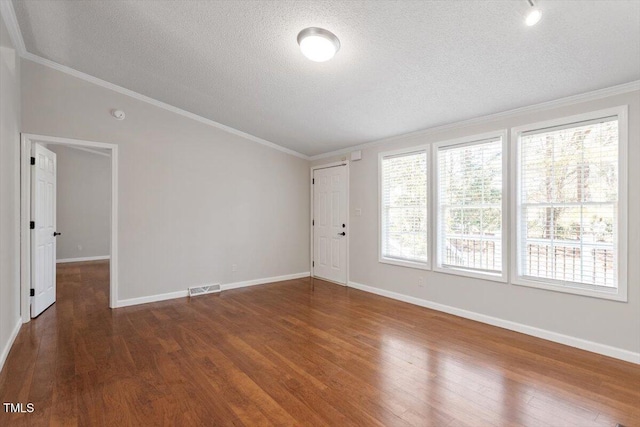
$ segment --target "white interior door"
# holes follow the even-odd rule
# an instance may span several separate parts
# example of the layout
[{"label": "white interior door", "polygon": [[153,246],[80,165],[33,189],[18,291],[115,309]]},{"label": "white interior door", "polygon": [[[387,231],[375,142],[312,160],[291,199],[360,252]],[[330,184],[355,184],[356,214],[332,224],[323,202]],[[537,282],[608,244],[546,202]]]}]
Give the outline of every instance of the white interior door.
[{"label": "white interior door", "polygon": [[347,285],[347,236],[348,231],[347,216],[348,209],[347,202],[347,167],[343,166],[314,170],[314,206],[313,220],[314,250],[313,269],[315,277],[327,279],[342,284]]},{"label": "white interior door", "polygon": [[36,317],[56,301],[56,234],[56,173],[56,154],[39,144],[33,144],[32,155],[36,163],[34,165],[32,160],[31,201],[31,217],[33,222],[31,236],[31,286],[32,290],[31,305],[31,316]]}]

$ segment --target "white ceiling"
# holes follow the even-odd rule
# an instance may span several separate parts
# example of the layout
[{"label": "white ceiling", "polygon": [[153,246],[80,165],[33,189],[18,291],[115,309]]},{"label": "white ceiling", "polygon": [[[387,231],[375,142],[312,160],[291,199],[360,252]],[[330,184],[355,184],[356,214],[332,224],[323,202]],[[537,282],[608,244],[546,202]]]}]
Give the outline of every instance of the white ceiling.
[{"label": "white ceiling", "polygon": [[[538,0],[544,15],[536,27],[525,27],[522,18],[528,7],[527,0],[489,1],[127,1],[20,1],[13,2],[27,50],[34,54],[310,156],[366,142],[616,85],[640,79],[640,1],[562,1]],[[321,26],[337,34],[343,46],[333,61],[315,64],[301,55],[296,40],[297,32],[308,26]]]}]

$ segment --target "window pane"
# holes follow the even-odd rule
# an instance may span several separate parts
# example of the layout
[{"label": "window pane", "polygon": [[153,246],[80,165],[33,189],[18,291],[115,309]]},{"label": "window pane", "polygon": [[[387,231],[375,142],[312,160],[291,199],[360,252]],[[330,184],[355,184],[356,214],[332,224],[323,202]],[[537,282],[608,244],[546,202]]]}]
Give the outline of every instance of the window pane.
[{"label": "window pane", "polygon": [[521,275],[600,286],[617,287],[616,276],[616,245],[618,186],[618,120],[609,118],[598,122],[592,122],[526,134],[519,138],[520,166],[519,234],[518,249]]},{"label": "window pane", "polygon": [[438,149],[439,181],[438,196],[439,194],[440,230],[439,261],[441,265],[477,270],[483,272],[500,273],[502,269],[502,139],[499,138],[462,146],[445,146]]},{"label": "window pane", "polygon": [[426,263],[427,259],[427,156],[425,151],[402,155],[382,158],[382,255],[387,258]]}]

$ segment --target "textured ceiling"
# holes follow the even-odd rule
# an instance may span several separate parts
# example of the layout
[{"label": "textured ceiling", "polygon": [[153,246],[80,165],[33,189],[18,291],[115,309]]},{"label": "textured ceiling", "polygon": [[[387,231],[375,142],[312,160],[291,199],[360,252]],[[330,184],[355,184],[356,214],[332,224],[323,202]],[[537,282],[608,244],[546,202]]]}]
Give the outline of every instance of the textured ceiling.
[{"label": "textured ceiling", "polygon": [[[149,1],[22,1],[13,1],[27,51],[307,155],[314,155],[374,140],[620,84],[640,79],[640,1],[537,1],[545,15],[536,27],[526,27],[522,21],[529,4],[524,0],[492,1]],[[327,63],[313,63],[301,55],[295,38],[299,31],[308,26],[325,27],[339,36],[342,46],[335,58]]]}]

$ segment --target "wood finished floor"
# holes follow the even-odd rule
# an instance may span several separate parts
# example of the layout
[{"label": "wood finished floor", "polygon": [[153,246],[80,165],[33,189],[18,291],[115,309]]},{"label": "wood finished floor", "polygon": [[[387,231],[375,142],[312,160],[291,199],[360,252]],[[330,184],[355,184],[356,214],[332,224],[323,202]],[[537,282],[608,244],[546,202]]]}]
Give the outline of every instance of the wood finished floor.
[{"label": "wood finished floor", "polygon": [[64,264],[58,267],[58,302],[21,330],[0,376],[0,401],[34,403],[34,414],[0,414],[0,425],[83,425],[87,426],[234,425],[492,426],[615,426],[640,426],[640,370],[639,366],[317,280],[312,288],[309,278],[207,295],[113,310],[108,309],[108,262]]}]

